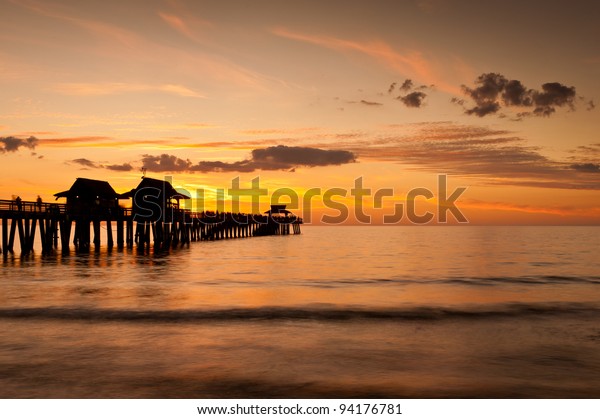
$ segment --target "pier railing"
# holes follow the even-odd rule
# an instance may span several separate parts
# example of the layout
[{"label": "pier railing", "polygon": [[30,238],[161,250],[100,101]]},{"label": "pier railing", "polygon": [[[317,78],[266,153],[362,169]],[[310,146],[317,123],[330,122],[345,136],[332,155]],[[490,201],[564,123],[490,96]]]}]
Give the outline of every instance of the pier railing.
[{"label": "pier railing", "polygon": [[64,214],[66,211],[66,205],[58,203],[51,203],[32,201],[6,200],[0,200],[0,211],[16,212],[19,211],[31,213],[41,213]]}]

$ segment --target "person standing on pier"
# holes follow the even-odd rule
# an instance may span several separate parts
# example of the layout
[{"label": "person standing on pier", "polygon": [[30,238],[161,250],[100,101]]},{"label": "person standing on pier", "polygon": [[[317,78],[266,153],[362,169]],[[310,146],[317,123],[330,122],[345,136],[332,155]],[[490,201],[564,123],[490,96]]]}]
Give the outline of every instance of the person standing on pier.
[{"label": "person standing on pier", "polygon": [[36,204],[37,208],[41,213],[42,209],[42,198],[38,195],[36,200]]},{"label": "person standing on pier", "polygon": [[15,200],[17,206],[17,210],[20,211],[21,211],[22,207],[22,201],[20,197],[21,196],[17,196],[17,198]]}]

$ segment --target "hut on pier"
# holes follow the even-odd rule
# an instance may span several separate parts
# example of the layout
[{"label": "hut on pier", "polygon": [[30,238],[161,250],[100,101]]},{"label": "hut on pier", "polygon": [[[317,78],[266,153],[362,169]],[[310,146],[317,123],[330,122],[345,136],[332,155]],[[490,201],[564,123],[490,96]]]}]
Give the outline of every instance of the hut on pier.
[{"label": "hut on pier", "polygon": [[268,216],[283,217],[288,217],[290,213],[291,214],[293,215],[290,211],[286,209],[286,205],[284,204],[272,204],[270,210],[265,211],[265,214],[268,214]]},{"label": "hut on pier", "polygon": [[108,182],[104,181],[84,178],[77,178],[69,190],[54,194],[56,199],[63,198],[67,198],[66,209],[67,214],[74,217],[85,216],[105,218],[117,213],[119,196]]},{"label": "hut on pier", "polygon": [[285,235],[290,234],[290,225],[293,225],[293,231],[295,234],[299,234],[299,225],[297,222],[298,218],[290,211],[286,209],[286,205],[282,204],[273,204],[270,209],[264,212],[266,215],[266,220],[262,222],[258,229],[254,233],[255,236],[275,235]]},{"label": "hut on pier", "polygon": [[132,198],[132,213],[134,221],[139,222],[148,222],[152,223],[160,221],[169,223],[173,221],[174,214],[179,213],[180,208],[179,201],[182,199],[186,200],[191,198],[191,197],[177,191],[173,187],[168,181],[144,177],[137,187],[126,193],[121,195],[122,198]]}]

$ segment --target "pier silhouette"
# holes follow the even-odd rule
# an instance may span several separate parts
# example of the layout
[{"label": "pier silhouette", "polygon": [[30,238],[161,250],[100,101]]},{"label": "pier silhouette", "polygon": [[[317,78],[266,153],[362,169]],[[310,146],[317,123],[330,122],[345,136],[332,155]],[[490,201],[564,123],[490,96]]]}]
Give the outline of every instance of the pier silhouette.
[{"label": "pier silhouette", "polygon": [[[101,225],[106,225],[106,246],[111,250],[115,245],[118,249],[138,247],[143,248],[152,246],[156,249],[174,248],[198,241],[273,235],[301,234],[302,219],[285,209],[285,205],[274,205],[263,214],[252,214],[209,211],[195,212],[180,207],[179,200],[192,198],[175,190],[169,182],[145,177],[137,187],[123,194],[118,194],[106,181],[78,178],[69,190],[55,194],[56,199],[66,198],[66,203],[45,203],[39,198],[35,201],[24,201],[20,197],[10,200],[0,200],[0,212],[2,235],[1,251],[5,256],[14,252],[16,238],[18,237],[21,254],[26,255],[33,252],[37,235],[43,255],[60,249],[64,252],[69,252],[72,243],[76,251],[89,251],[92,244],[97,250],[101,245]],[[119,205],[122,200],[132,200],[131,208]],[[116,225],[116,238],[113,233],[113,225]]]}]

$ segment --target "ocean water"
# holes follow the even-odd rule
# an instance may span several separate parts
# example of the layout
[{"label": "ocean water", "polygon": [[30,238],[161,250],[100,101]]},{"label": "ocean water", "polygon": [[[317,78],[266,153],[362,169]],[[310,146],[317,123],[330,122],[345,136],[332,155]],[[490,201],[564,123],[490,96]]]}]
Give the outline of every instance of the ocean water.
[{"label": "ocean water", "polygon": [[552,398],[600,397],[600,227],[304,227],[302,235],[236,239],[197,243],[168,252],[108,251],[104,248],[86,254],[10,256],[3,261],[0,273],[0,398],[332,398],[363,397],[426,398],[503,397]]}]

